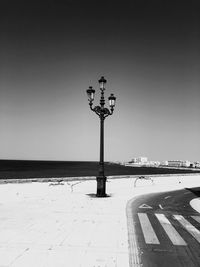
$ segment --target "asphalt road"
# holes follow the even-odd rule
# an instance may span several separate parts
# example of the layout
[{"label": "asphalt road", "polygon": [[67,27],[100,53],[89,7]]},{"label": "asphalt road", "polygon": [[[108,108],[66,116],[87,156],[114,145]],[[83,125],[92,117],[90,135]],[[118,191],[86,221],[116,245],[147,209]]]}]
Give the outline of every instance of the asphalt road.
[{"label": "asphalt road", "polygon": [[143,267],[162,266],[170,267],[174,266],[176,267],[183,266],[187,267],[200,266],[200,214],[191,208],[189,201],[200,196],[200,188],[194,188],[192,189],[187,189],[162,193],[151,194],[138,197],[132,204],[132,210],[133,224],[135,227],[136,236]]}]

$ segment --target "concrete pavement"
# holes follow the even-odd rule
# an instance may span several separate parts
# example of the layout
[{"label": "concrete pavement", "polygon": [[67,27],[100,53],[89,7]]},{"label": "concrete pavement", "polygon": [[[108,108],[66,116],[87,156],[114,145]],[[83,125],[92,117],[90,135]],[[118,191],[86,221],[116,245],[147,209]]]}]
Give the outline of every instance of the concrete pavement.
[{"label": "concrete pavement", "polygon": [[137,251],[136,244],[133,244],[132,240],[127,240],[132,238],[128,230],[131,227],[129,217],[130,209],[127,208],[127,202],[136,196],[141,194],[155,192],[161,192],[189,187],[200,186],[200,175],[183,176],[155,177],[153,186],[150,181],[137,181],[136,187],[134,187],[135,178],[117,179],[108,179],[107,186],[107,192],[110,197],[102,198],[97,198],[93,195],[96,191],[96,181],[94,180],[79,182],[70,182],[54,183],[50,182],[44,183],[37,182],[18,184],[20,183],[4,184],[0,184],[0,267],[63,267],[128,267],[131,261],[133,266],[138,266],[134,255]]}]

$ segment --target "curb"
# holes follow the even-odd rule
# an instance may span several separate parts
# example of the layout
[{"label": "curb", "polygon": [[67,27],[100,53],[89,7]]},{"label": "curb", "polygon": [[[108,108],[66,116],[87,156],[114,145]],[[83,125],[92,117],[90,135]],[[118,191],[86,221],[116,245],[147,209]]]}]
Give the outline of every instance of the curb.
[{"label": "curb", "polygon": [[132,207],[132,204],[138,196],[137,196],[128,201],[128,202],[126,206],[127,225],[128,233],[129,254],[129,266],[132,267],[142,267],[141,259],[139,250],[138,249],[139,247],[137,243],[136,237],[136,233],[133,219],[131,205]]},{"label": "curb", "polygon": [[190,201],[190,206],[199,213],[200,213],[200,197],[196,198],[195,198]]}]

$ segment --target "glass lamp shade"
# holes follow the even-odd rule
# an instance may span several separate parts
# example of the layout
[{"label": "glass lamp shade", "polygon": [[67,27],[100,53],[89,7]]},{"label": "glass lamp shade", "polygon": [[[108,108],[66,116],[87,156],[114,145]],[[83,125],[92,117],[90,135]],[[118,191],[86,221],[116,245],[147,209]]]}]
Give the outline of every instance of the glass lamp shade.
[{"label": "glass lamp shade", "polygon": [[94,99],[94,97],[95,91],[92,87],[91,85],[87,91],[88,100],[91,101],[95,100]]},{"label": "glass lamp shade", "polygon": [[111,94],[108,99],[109,101],[109,105],[112,109],[115,105],[116,101],[116,96],[115,98],[114,94]]},{"label": "glass lamp shade", "polygon": [[106,80],[103,76],[102,76],[100,80],[99,81],[100,89],[103,90],[105,89],[105,85],[107,81]]}]

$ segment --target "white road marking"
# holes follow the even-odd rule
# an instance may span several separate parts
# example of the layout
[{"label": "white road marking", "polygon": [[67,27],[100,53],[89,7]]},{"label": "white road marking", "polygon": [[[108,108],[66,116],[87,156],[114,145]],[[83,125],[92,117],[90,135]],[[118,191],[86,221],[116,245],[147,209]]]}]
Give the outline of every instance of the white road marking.
[{"label": "white road marking", "polygon": [[179,221],[179,223],[194,237],[200,244],[200,231],[197,229],[188,221],[181,215],[173,215],[174,218]]},{"label": "white road marking", "polygon": [[200,223],[200,216],[190,216],[199,223]]},{"label": "white road marking", "polygon": [[138,207],[140,208],[145,208],[152,209],[152,207],[146,204],[143,204]]},{"label": "white road marking", "polygon": [[159,205],[160,209],[163,209],[162,205],[160,203]]},{"label": "white road marking", "polygon": [[149,244],[160,244],[160,243],[156,235],[152,226],[148,217],[146,213],[138,213],[139,220],[140,222],[144,237],[146,243]]},{"label": "white road marking", "polygon": [[167,196],[163,199],[167,199],[171,197],[172,196]]},{"label": "white road marking", "polygon": [[171,241],[174,245],[180,245],[184,246],[188,245],[186,243],[180,235],[172,225],[169,220],[168,220],[164,214],[155,214],[157,218],[161,224],[166,233]]}]

